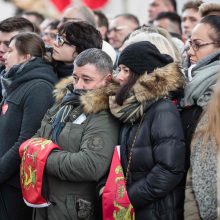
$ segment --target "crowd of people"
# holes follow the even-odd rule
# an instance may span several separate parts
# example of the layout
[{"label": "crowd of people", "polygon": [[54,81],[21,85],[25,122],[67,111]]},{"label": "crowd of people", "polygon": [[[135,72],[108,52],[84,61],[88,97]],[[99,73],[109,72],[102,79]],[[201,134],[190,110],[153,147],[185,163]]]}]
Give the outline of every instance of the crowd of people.
[{"label": "crowd of people", "polygon": [[[151,0],[149,7],[149,24],[140,25],[137,15],[126,13],[108,19],[102,11],[93,11],[85,6],[72,6],[66,9],[59,20],[47,18],[38,12],[26,11],[18,15],[0,21],[0,220],[63,220],[78,219],[93,220],[104,219],[102,213],[102,195],[108,175],[115,146],[120,145],[120,157],[129,199],[134,208],[136,220],[200,220],[220,220],[220,3],[206,3],[201,0],[189,0],[183,6],[181,15],[177,14],[176,0]],[[45,165],[42,175],[42,194],[49,205],[40,207],[29,205],[22,195],[22,178],[27,179],[31,172],[23,178],[20,171],[21,159],[19,149],[22,143],[33,138],[53,141],[59,148],[50,152],[44,159]],[[34,187],[40,184],[32,179],[28,187]],[[38,160],[33,148],[33,155],[28,154],[24,156]],[[32,172],[40,172],[37,168]]]}]

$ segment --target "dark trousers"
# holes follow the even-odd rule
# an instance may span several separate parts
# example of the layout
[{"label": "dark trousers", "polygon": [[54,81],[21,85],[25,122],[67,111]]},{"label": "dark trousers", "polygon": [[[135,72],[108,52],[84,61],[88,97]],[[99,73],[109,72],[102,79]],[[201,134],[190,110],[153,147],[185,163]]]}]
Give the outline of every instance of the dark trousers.
[{"label": "dark trousers", "polygon": [[31,220],[32,216],[32,208],[27,207],[24,202],[22,196],[20,189],[18,189],[9,185],[3,184],[1,185],[0,186],[0,220]]}]

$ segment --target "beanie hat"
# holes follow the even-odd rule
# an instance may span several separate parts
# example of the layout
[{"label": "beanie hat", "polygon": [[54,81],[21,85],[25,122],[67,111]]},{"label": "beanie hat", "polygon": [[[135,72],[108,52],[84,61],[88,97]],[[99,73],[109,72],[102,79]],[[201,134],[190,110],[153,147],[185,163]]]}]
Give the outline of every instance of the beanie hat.
[{"label": "beanie hat", "polygon": [[133,72],[140,75],[144,74],[147,71],[148,74],[152,72],[157,68],[159,68],[167,65],[168,64],[173,62],[173,60],[170,55],[165,54],[161,54],[159,50],[151,43],[147,41],[144,41],[140,42],[134,43],[126,47],[121,53],[118,60],[118,65],[123,64],[127,67]]}]

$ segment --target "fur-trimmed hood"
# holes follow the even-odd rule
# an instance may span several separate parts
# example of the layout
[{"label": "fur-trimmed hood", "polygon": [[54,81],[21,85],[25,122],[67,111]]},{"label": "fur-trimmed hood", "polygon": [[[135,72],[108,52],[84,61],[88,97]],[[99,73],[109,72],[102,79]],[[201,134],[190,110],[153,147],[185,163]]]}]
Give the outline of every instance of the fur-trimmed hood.
[{"label": "fur-trimmed hood", "polygon": [[[171,63],[164,67],[156,69],[155,71],[150,74],[145,73],[139,78],[135,84],[132,89],[137,100],[142,103],[146,101],[149,101],[163,97],[168,96],[171,91],[175,91],[181,88],[183,88],[184,84],[184,79],[183,75],[180,70],[179,66],[175,63]],[[109,96],[114,96],[119,86],[117,83],[113,82],[108,85],[108,86],[101,88],[89,91],[81,97],[81,101],[84,106],[85,113],[96,113],[100,111],[109,109]],[[67,85],[72,84],[72,78],[68,78],[63,80],[55,86],[54,94],[56,98],[56,102],[60,102],[66,93],[67,91]]]}]

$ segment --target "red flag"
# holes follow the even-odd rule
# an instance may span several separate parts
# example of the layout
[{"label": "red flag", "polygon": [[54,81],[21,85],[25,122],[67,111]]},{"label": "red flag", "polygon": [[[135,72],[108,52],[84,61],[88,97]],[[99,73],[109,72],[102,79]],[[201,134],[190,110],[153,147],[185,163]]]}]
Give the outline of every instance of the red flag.
[{"label": "red flag", "polygon": [[51,1],[57,9],[59,12],[65,11],[64,10],[65,8],[72,3],[72,0],[51,0]]},{"label": "red flag", "polygon": [[119,153],[120,151],[119,146],[116,146],[114,152],[110,168],[109,176],[108,176],[107,180],[103,193],[102,198],[103,220],[117,220],[121,219],[128,220],[134,220],[135,218],[134,208],[130,202],[127,192],[126,188],[125,179],[123,172],[122,166],[121,165]]},{"label": "red flag", "polygon": [[107,0],[83,0],[84,4],[90,8],[94,10],[102,7],[109,1]]}]

